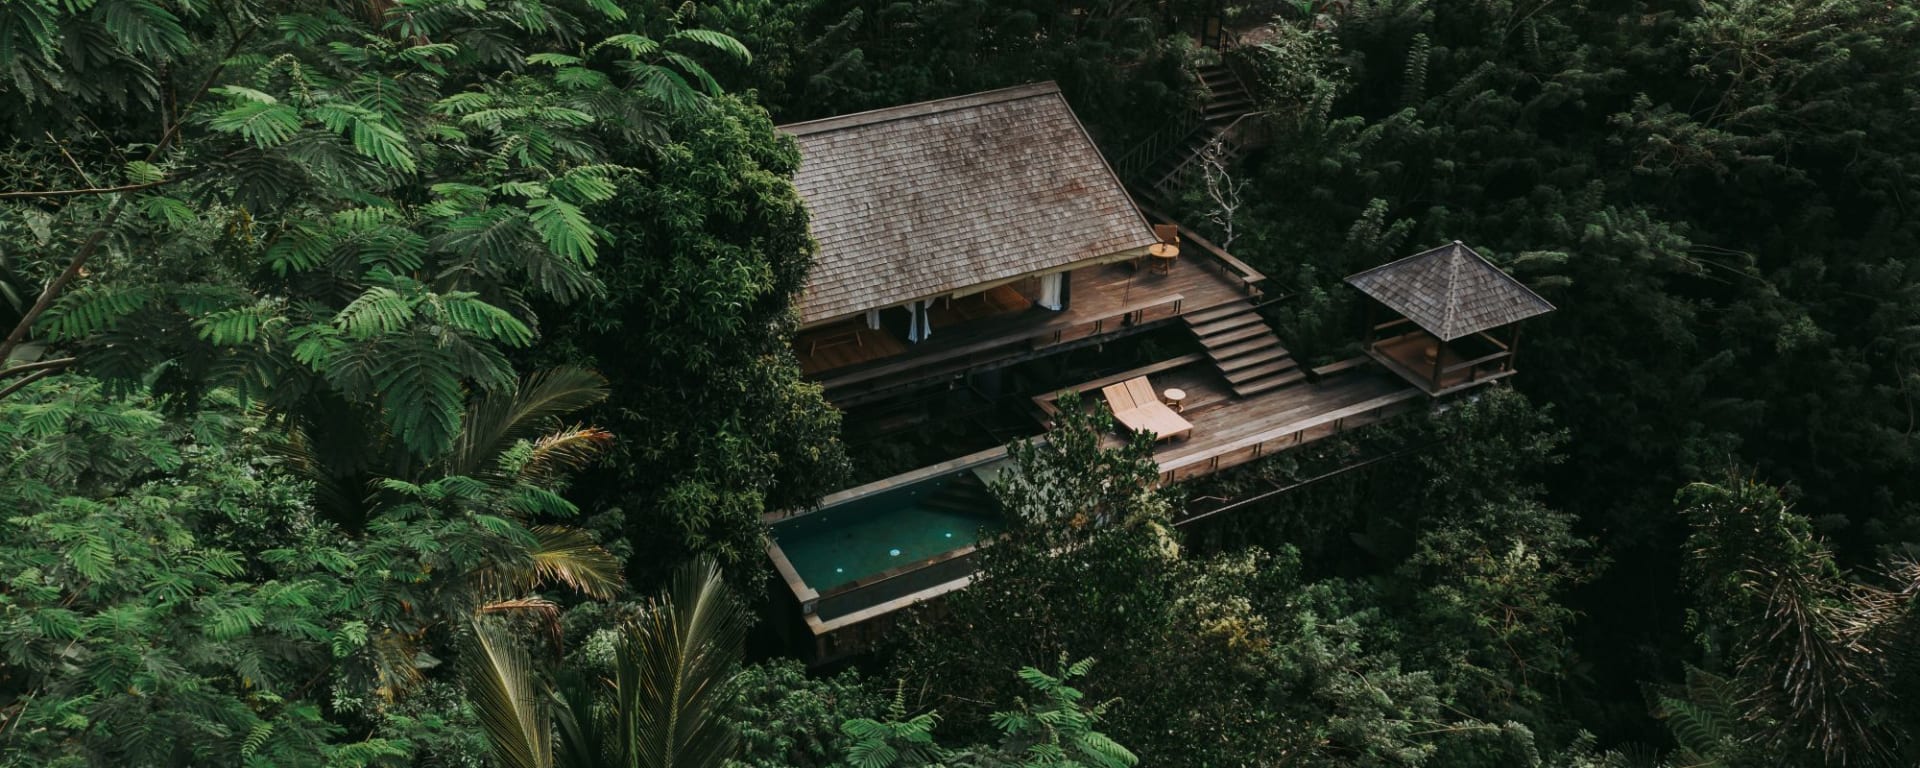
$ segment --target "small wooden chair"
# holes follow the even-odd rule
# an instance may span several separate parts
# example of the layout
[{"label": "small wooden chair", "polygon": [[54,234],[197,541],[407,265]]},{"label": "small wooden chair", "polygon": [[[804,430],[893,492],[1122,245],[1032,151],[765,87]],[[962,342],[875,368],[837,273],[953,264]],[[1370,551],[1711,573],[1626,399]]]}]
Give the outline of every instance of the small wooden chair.
[{"label": "small wooden chair", "polygon": [[1165,244],[1178,245],[1180,242],[1179,227],[1175,224],[1157,224],[1153,226],[1153,230],[1159,242]]}]

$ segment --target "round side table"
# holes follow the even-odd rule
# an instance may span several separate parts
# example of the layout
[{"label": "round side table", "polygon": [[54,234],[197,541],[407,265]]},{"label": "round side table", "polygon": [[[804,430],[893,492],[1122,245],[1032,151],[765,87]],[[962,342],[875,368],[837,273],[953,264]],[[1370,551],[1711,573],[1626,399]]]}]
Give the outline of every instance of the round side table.
[{"label": "round side table", "polygon": [[1176,412],[1182,412],[1184,401],[1187,397],[1187,393],[1182,389],[1176,388],[1168,388],[1163,393],[1163,399],[1172,406]]}]

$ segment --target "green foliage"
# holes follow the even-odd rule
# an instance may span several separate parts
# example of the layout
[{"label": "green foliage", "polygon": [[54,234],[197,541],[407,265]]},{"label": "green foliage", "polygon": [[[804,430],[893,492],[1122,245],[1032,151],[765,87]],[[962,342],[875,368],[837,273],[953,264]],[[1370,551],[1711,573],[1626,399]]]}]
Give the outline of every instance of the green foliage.
[{"label": "green foliage", "polygon": [[222,393],[192,420],[170,422],[146,404],[103,397],[96,382],[59,376],[0,406],[0,508],[11,510],[0,526],[0,571],[8,585],[0,599],[0,646],[5,668],[6,763],[25,765],[260,763],[280,765],[386,764],[409,751],[405,740],[355,739],[307,694],[329,671],[330,647],[356,646],[353,617],[372,600],[420,596],[408,589],[394,590],[369,574],[359,552],[335,549],[338,534],[304,508],[305,488],[275,465],[259,425]]},{"label": "green foliage", "polygon": [[790,139],[776,133],[763,111],[732,97],[720,97],[707,109],[668,120],[675,142],[619,160],[637,165],[643,173],[622,178],[617,196],[592,210],[616,238],[595,271],[608,288],[603,301],[544,312],[554,327],[553,357],[603,370],[613,382],[608,403],[594,418],[628,439],[614,447],[610,464],[592,480],[592,508],[623,511],[639,580],[657,576],[690,553],[706,553],[730,566],[762,562],[761,514],[805,505],[836,487],[846,468],[838,437],[839,413],[824,402],[817,386],[802,379],[790,345],[793,303],[803,287],[813,251],[804,208],[790,181],[799,159]]},{"label": "green foliage", "polygon": [[1673,691],[1655,694],[1654,715],[1665,721],[1679,747],[1677,757],[1686,764],[1707,767],[1761,764],[1764,756],[1740,740],[1745,714],[1737,689],[1726,679],[1689,665],[1686,670],[1685,685]]},{"label": "green foliage", "polygon": [[1199,20],[1217,11],[1217,6],[1185,0],[1154,6],[1130,2],[1059,3],[1048,0],[914,0],[876,4],[833,0],[721,0],[701,5],[701,22],[744,41],[761,55],[740,73],[781,121],[797,121],[1046,80],[1058,81],[1079,115],[1105,147],[1125,151],[1160,126],[1137,118],[1144,114],[1178,114],[1197,100],[1202,89],[1189,64],[1198,56],[1187,36],[1197,32]]},{"label": "green foliage", "polygon": [[[528,347],[537,335],[529,300],[575,301],[602,288],[588,271],[608,237],[586,210],[614,196],[616,179],[634,170],[608,162],[608,143],[642,147],[665,136],[658,126],[667,113],[698,111],[719,88],[695,53],[749,60],[740,43],[710,30],[670,29],[657,40],[616,5],[435,3],[422,12],[307,7],[262,0],[207,8],[169,3],[20,4],[7,11],[39,20],[21,29],[39,54],[22,65],[41,73],[15,82],[10,142],[23,159],[60,161],[48,171],[13,171],[8,215],[47,215],[65,230],[35,251],[27,271],[51,276],[46,313],[31,309],[0,352],[10,353],[30,330],[127,391],[145,385],[189,405],[209,386],[229,386],[295,420],[311,438],[358,442],[375,420],[419,461],[448,451],[470,393],[499,390],[515,378],[506,351]],[[144,98],[112,104],[65,79],[96,64],[123,65],[150,85]],[[168,34],[156,34],[129,5],[172,19]]]},{"label": "green foliage", "polygon": [[788,659],[777,659],[745,667],[733,680],[734,702],[724,715],[740,736],[739,764],[759,768],[804,768],[838,765],[850,747],[850,740],[840,732],[842,724],[851,720],[879,718],[886,706],[881,695],[853,670],[830,677],[809,677],[802,663]]},{"label": "green foliage", "polygon": [[[1776,490],[1750,480],[1735,479],[1727,485],[1694,484],[1682,490],[1679,500],[1694,531],[1688,543],[1697,606],[1689,615],[1714,665],[1726,669],[1741,708],[1738,726],[1721,712],[1711,721],[1688,709],[1677,722],[1684,747],[1709,746],[1736,733],[1739,741],[1763,746],[1772,754],[1805,755],[1805,759],[1880,765],[1909,764],[1907,724],[1880,714],[1901,711],[1900,700],[1911,694],[1892,686],[1908,666],[1913,642],[1911,568],[1893,568],[1898,580],[1892,589],[1847,582],[1835,565],[1831,551],[1813,533],[1809,520],[1793,511]],[[1710,690],[1714,697],[1692,696],[1688,703],[1710,705],[1725,695]]]},{"label": "green foliage", "polygon": [[1081,530],[1167,515],[1165,503],[1151,492],[1158,481],[1159,467],[1152,457],[1153,437],[1138,434],[1124,450],[1109,450],[1102,445],[1106,435],[1116,426],[1104,403],[1084,404],[1077,393],[1065,392],[1058,400],[1059,415],[1043,440],[1019,441],[1009,446],[1008,459],[1016,471],[1003,472],[990,488],[1012,523],[1038,533]]},{"label": "green foliage", "polygon": [[1016,675],[1042,703],[1037,706],[1017,697],[1015,709],[996,712],[990,717],[1000,736],[999,744],[955,749],[939,746],[932,735],[938,716],[930,711],[907,718],[903,699],[897,694],[884,721],[862,718],[846,721],[841,730],[852,740],[848,760],[859,768],[907,768],[938,765],[1025,768],[1060,766],[1067,768],[1129,768],[1140,762],[1133,753],[1095,729],[1114,701],[1088,706],[1081,702],[1085,695],[1067,682],[1085,676],[1094,663],[1089,659],[1069,665],[1063,656],[1058,674],[1049,674],[1033,667],[1022,667]]},{"label": "green foliage", "polygon": [[467,687],[497,761],[509,766],[722,766],[734,755],[739,737],[722,714],[741,652],[747,616],[709,559],[683,566],[669,590],[649,605],[644,617],[621,626],[611,679],[589,684],[574,679],[556,694],[537,679],[531,656],[498,628],[483,623],[474,625],[479,651],[466,670]]},{"label": "green foliage", "polygon": [[[1064,654],[1098,657],[1102,674],[1087,684],[1088,695],[1121,700],[1106,716],[1104,731],[1154,765],[1231,765],[1248,755],[1288,754],[1303,765],[1330,765],[1357,758],[1391,765],[1450,760],[1508,765],[1538,760],[1528,727],[1477,716],[1510,714],[1459,694],[1475,676],[1443,674],[1454,662],[1414,633],[1401,637],[1401,616],[1386,612],[1399,596],[1361,581],[1306,582],[1291,548],[1271,555],[1252,549],[1210,557],[1184,556],[1164,502],[1144,492],[1154,479],[1148,443],[1101,450],[1097,430],[1103,418],[1067,409],[1045,444],[1016,447],[1014,464],[1001,477],[1028,478],[1059,476],[1082,490],[1078,498],[1019,492],[1019,479],[1000,485],[1011,508],[1024,522],[977,555],[980,570],[969,589],[947,596],[941,613],[922,616],[909,629],[897,656],[899,678],[924,682],[952,729],[979,741],[1015,720],[995,719],[979,705],[1016,695],[991,670],[1045,663]],[[1403,657],[1409,666],[1433,653],[1435,672],[1402,670]],[[1068,480],[1077,461],[1084,477]]]}]

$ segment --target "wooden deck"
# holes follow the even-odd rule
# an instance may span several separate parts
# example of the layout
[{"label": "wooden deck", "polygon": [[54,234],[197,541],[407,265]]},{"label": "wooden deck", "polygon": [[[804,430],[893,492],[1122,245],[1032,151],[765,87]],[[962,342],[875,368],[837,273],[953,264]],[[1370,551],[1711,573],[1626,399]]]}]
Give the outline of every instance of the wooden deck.
[{"label": "wooden deck", "polygon": [[[1194,425],[1189,437],[1158,445],[1154,455],[1161,467],[1161,483],[1181,482],[1237,466],[1283,450],[1381,420],[1424,405],[1426,393],[1363,358],[1328,366],[1317,382],[1304,381],[1244,398],[1236,398],[1222,376],[1201,355],[1191,355],[1074,386],[1089,406],[1098,401],[1098,389],[1106,384],[1142,375],[1148,376],[1157,391],[1179,387],[1187,395],[1181,415]],[[1043,412],[1050,410],[1055,394],[1034,398]],[[1106,441],[1111,447],[1123,444],[1120,435],[1110,435]]]},{"label": "wooden deck", "polygon": [[[1206,385],[1202,406],[1186,408],[1186,416],[1194,426],[1190,438],[1161,446],[1154,455],[1161,468],[1161,483],[1182,482],[1248,463],[1271,454],[1377,422],[1427,405],[1427,394],[1375,366],[1363,366],[1320,378],[1320,382],[1302,382],[1244,399],[1234,400],[1222,381]],[[1193,399],[1197,390],[1183,387]]]},{"label": "wooden deck", "polygon": [[[997,367],[1094,340],[1125,335],[1185,314],[1204,311],[1248,298],[1253,286],[1238,269],[1200,248],[1189,248],[1167,275],[1121,263],[1084,268],[1070,275],[1069,307],[1057,312],[1037,308],[1009,309],[1005,291],[986,299],[987,308],[967,310],[970,295],[951,303],[958,311],[935,305],[932,338],[918,344],[907,344],[894,329],[866,330],[861,320],[810,330],[797,336],[796,349],[804,372],[821,383],[834,403],[847,405],[909,387],[958,378],[975,371]],[[856,334],[859,342],[847,342],[844,334]]]}]

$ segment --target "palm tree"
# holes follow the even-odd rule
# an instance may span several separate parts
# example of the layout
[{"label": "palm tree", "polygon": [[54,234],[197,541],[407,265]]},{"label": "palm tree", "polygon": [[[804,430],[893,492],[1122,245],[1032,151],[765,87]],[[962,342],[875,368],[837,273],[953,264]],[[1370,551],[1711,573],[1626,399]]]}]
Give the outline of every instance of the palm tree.
[{"label": "palm tree", "polygon": [[716,563],[704,557],[684,565],[642,618],[623,624],[612,678],[590,682],[562,672],[556,685],[539,683],[530,655],[496,625],[481,619],[474,623],[477,650],[466,658],[467,689],[498,763],[506,768],[543,768],[616,766],[620,768],[718,768],[737,751],[737,734],[720,719],[721,701],[742,652],[748,616],[724,581]]},{"label": "palm tree", "polygon": [[357,533],[385,510],[389,515],[413,502],[455,507],[498,519],[503,546],[482,566],[468,572],[433,605],[417,606],[405,621],[376,629],[369,641],[375,691],[391,700],[421,680],[417,659],[426,626],[450,620],[457,623],[478,615],[531,617],[557,639],[559,606],[536,593],[542,586],[559,585],[591,599],[610,600],[621,588],[620,562],[583,530],[565,525],[541,524],[537,520],[573,514],[573,508],[549,489],[569,472],[584,465],[609,444],[613,436],[596,427],[567,424],[565,418],[608,397],[607,380],[590,370],[564,367],[531,374],[514,386],[481,395],[469,407],[447,454],[423,464],[391,438],[368,442],[376,447],[346,466],[329,462],[297,431],[282,452],[290,466],[315,485],[317,502],[325,515]]},{"label": "palm tree", "polygon": [[[447,454],[422,464],[390,432],[346,441],[350,447],[317,444],[316,437],[295,429],[279,451],[289,467],[313,484],[321,513],[351,531],[359,531],[377,506],[379,490],[387,479],[421,485],[449,477],[472,477],[503,493],[518,486],[547,484],[588,461],[611,442],[613,435],[596,427],[564,424],[566,417],[605,400],[609,392],[607,381],[599,373],[575,367],[559,367],[528,375],[515,385],[480,395],[467,410]],[[524,456],[511,454],[524,441],[529,447]]]}]

